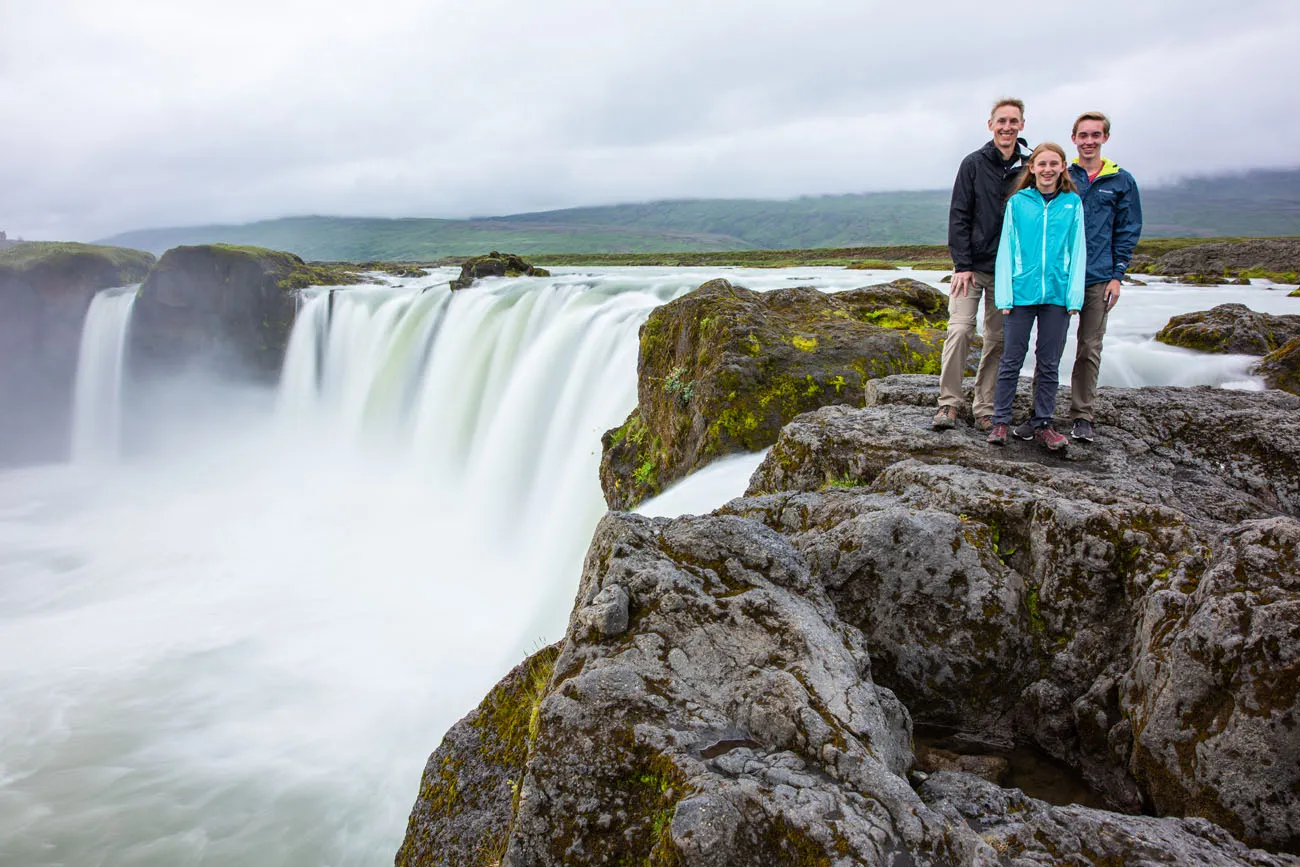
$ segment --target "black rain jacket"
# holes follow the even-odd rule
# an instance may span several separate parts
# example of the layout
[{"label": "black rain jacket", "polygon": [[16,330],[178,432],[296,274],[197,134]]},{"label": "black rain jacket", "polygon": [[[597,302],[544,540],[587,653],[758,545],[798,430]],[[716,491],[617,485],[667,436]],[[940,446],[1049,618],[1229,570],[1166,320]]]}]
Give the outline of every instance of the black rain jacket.
[{"label": "black rain jacket", "polygon": [[[948,244],[955,271],[972,271],[993,272],[1002,228],[1004,208],[1018,174],[1028,162],[1029,154],[1018,148],[1011,161],[1005,161],[991,139],[981,148],[965,157],[959,167],[953,189],[949,213]],[[1018,139],[1018,145],[1028,147],[1025,139]]]}]

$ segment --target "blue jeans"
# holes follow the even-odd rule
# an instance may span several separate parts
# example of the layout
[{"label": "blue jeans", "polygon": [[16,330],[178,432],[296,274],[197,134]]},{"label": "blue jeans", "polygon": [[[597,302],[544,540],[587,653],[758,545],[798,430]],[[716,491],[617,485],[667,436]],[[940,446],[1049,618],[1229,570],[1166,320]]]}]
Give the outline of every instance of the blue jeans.
[{"label": "blue jeans", "polygon": [[1060,361],[1064,348],[1070,322],[1070,315],[1064,306],[1051,305],[1016,306],[1003,319],[1003,352],[998,371],[994,402],[994,423],[1011,423],[1012,407],[1031,332],[1037,322],[1034,407],[1033,426],[1043,427],[1051,423],[1054,416]]}]

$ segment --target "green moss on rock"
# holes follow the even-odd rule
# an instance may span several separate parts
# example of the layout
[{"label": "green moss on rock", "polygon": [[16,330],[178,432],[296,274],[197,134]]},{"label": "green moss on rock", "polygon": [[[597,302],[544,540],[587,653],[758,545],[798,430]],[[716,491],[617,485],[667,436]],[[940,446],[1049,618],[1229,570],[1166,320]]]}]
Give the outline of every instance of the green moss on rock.
[{"label": "green moss on rock", "polygon": [[623,425],[605,435],[600,479],[610,508],[628,509],[725,453],[759,450],[773,444],[781,427],[796,415],[834,403],[861,404],[866,380],[895,373],[931,373],[939,370],[947,313],[946,296],[921,282],[905,279],[830,295],[805,286],[759,293],[717,279],[653,311],[641,330],[637,407]]},{"label": "green moss on rock", "polygon": [[449,284],[452,290],[466,289],[479,279],[492,276],[505,277],[534,276],[544,277],[549,275],[549,271],[526,262],[522,257],[512,254],[492,251],[485,256],[472,257],[463,263],[461,274]]},{"label": "green moss on rock", "polygon": [[1165,344],[1210,353],[1223,353],[1265,355],[1276,350],[1293,338],[1300,336],[1300,315],[1274,315],[1257,312],[1241,304],[1223,304],[1208,310],[1174,316],[1156,336],[1156,340]]},{"label": "green moss on rock", "polygon": [[397,865],[465,865],[469,867],[495,867],[503,854],[529,751],[538,734],[538,708],[548,686],[560,648],[554,644],[529,657],[506,676],[470,714],[453,727],[426,765],[404,839],[396,857]]},{"label": "green moss on rock", "polygon": [[1263,377],[1268,387],[1300,395],[1300,336],[1290,340],[1283,346],[1265,356],[1254,369],[1255,374]]},{"label": "green moss on rock", "polygon": [[193,359],[204,360],[223,370],[270,382],[278,375],[303,288],[316,285],[344,285],[364,282],[366,278],[347,267],[309,264],[291,253],[250,246],[216,244],[177,247],[166,252],[145,278],[133,315],[131,334],[133,359],[146,368],[172,369]]}]

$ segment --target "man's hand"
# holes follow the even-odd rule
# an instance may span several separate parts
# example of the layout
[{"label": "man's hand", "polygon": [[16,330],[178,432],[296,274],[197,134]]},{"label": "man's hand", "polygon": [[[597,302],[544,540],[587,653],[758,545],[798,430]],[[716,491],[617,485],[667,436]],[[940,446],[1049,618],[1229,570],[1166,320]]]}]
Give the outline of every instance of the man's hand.
[{"label": "man's hand", "polygon": [[950,297],[963,297],[967,295],[970,287],[973,283],[974,275],[973,271],[958,271],[953,274],[950,287]]},{"label": "man's hand", "polygon": [[1116,304],[1120,298],[1121,290],[1121,283],[1118,279],[1113,279],[1108,282],[1103,298],[1106,304],[1106,310],[1109,312]]}]

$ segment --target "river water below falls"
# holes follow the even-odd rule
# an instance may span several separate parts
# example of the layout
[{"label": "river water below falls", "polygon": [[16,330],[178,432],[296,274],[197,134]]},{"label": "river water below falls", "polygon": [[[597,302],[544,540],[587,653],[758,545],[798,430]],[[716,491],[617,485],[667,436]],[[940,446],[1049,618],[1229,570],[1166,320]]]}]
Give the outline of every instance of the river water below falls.
[{"label": "river water below falls", "polygon": [[[450,272],[306,300],[278,394],[194,378],[176,390],[186,398],[156,424],[149,451],[119,460],[92,435],[73,463],[0,472],[0,865],[341,865],[390,863],[401,839],[424,761],[443,735],[525,653],[562,636],[588,538],[604,509],[596,476],[601,432],[620,423],[636,401],[636,332],[650,309],[717,275],[758,290],[805,284],[837,291],[901,275],[810,268],[754,271],[735,269],[571,269],[552,278],[491,281],[453,298],[438,286]],[[1155,345],[1148,339],[1172,314],[1236,300],[1269,312],[1296,311],[1300,303],[1261,287],[1196,288],[1155,285],[1127,289],[1111,320],[1102,383],[1260,386],[1247,372],[1252,358],[1196,355]],[[654,515],[705,511],[740,493],[758,458],[747,455],[708,469],[643,508]],[[103,391],[119,384],[87,369],[78,426],[118,411]],[[99,326],[82,357],[98,371],[121,346]],[[122,317],[128,304],[100,305]]]}]

